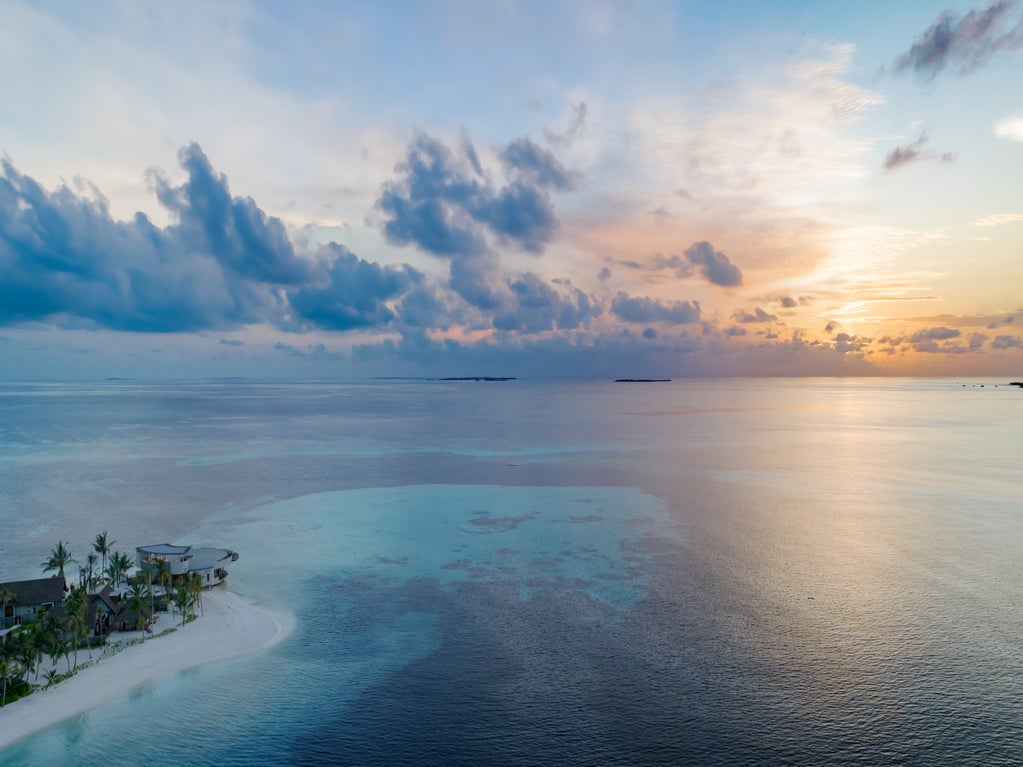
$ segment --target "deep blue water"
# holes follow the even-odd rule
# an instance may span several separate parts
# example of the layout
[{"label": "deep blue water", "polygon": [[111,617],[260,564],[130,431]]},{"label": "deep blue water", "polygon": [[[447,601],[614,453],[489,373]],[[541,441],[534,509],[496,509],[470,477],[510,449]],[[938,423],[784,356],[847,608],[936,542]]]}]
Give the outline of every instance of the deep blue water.
[{"label": "deep blue water", "polygon": [[1023,391],[985,381],[845,379],[757,380],[636,384],[560,382],[400,382],[275,384],[252,382],[3,384],[0,395],[0,580],[31,577],[59,537],[84,554],[96,533],[107,528],[126,551],[141,542],[213,543],[240,550],[229,588],[297,616],[298,628],[285,642],[263,654],[188,672],[0,751],[0,765],[273,764],[318,765],[996,765],[1023,764],[1023,481],[1017,452],[1023,427]]}]

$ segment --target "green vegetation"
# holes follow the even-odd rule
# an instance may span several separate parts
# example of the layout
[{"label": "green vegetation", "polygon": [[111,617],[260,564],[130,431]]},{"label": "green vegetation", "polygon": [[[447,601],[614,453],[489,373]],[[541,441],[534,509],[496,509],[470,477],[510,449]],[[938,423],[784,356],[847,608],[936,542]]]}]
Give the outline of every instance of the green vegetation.
[{"label": "green vegetation", "polygon": [[[93,548],[80,568],[78,582],[65,586],[67,593],[62,603],[55,607],[41,610],[34,615],[19,615],[17,620],[5,617],[8,605],[16,603],[17,595],[8,588],[0,588],[0,628],[12,628],[0,646],[0,707],[26,696],[36,689],[48,688],[75,675],[79,671],[130,646],[147,641],[145,632],[129,640],[107,643],[102,639],[91,638],[90,605],[98,592],[109,584],[116,587],[126,582],[127,590],[122,592],[126,607],[134,614],[135,628],[142,633],[148,628],[156,607],[150,572],[127,578],[135,562],[128,554],[113,550],[114,541],[104,531],[95,537]],[[167,562],[159,561],[154,569],[163,594],[163,608],[172,603],[180,613],[182,626],[196,619],[202,608],[203,581],[197,573],[173,579]],[[41,566],[44,573],[54,572],[67,583],[65,573],[68,566],[76,562],[67,543],[60,539]],[[100,644],[104,648],[98,658],[93,656],[93,644]],[[178,626],[170,626],[154,636],[162,636],[176,631]],[[88,661],[79,662],[79,651],[88,650]]]}]

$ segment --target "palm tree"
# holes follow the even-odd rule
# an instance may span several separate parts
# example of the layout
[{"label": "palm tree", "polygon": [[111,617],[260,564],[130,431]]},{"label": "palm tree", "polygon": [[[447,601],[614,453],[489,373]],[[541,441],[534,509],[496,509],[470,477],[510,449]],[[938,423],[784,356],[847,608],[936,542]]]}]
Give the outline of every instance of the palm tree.
[{"label": "palm tree", "polygon": [[188,575],[188,588],[192,595],[193,605],[197,603],[200,609],[200,614],[204,614],[202,600],[203,585],[202,576],[196,572],[190,572]]},{"label": "palm tree", "polygon": [[93,545],[94,551],[102,556],[102,572],[106,573],[106,559],[108,554],[113,550],[112,548],[116,541],[108,540],[108,532],[104,531],[97,535]]},{"label": "palm tree", "polygon": [[87,557],[87,561],[86,592],[88,593],[94,591],[96,578],[95,573],[95,567],[99,559],[95,552],[90,552]]},{"label": "palm tree", "polygon": [[179,585],[175,592],[174,603],[182,615],[182,627],[186,620],[191,602],[191,594],[187,584],[184,580]]},{"label": "palm tree", "polygon": [[106,571],[115,587],[120,583],[122,578],[126,576],[128,571],[132,566],[132,561],[127,554],[120,552],[114,552],[110,558],[110,563]]},{"label": "palm tree", "polygon": [[75,562],[63,541],[59,541],[56,547],[51,550],[48,560],[42,564],[43,573],[57,570],[60,578],[65,580],[65,567],[69,564]]},{"label": "palm tree", "polygon": [[[64,603],[64,607],[68,630],[72,636],[73,646],[75,657],[75,666],[77,666],[77,656],[79,640],[85,637],[85,625],[88,603],[85,592],[83,588],[73,588]],[[89,651],[91,659],[91,645]]]},{"label": "palm tree", "polygon": [[52,612],[46,611],[36,622],[36,630],[38,631],[40,652],[44,651],[48,654],[55,665],[61,650],[61,638],[62,628]]},{"label": "palm tree", "polygon": [[166,599],[165,581],[170,578],[170,563],[163,559],[158,559],[155,564],[158,580],[165,599]]},{"label": "palm tree", "polygon": [[18,634],[18,644],[16,654],[18,660],[22,667],[25,680],[27,681],[28,675],[36,668],[36,664],[41,655],[41,650],[39,650],[36,640],[36,631],[23,629]]},{"label": "palm tree", "polygon": [[141,579],[135,579],[130,582],[129,591],[126,603],[128,608],[136,611],[137,619],[137,629],[141,631],[145,628],[149,615],[150,601],[151,595],[150,590]]},{"label": "palm tree", "polygon": [[2,698],[0,698],[0,706],[6,706],[6,694],[8,685],[8,681],[14,669],[14,664],[12,659],[5,656],[0,658],[0,682],[2,682]]},{"label": "palm tree", "polygon": [[5,626],[6,608],[7,604],[15,599],[16,595],[8,587],[0,587],[0,628]]},{"label": "palm tree", "polygon": [[44,672],[45,689],[48,689],[55,684],[58,680],[59,675],[56,666]]}]

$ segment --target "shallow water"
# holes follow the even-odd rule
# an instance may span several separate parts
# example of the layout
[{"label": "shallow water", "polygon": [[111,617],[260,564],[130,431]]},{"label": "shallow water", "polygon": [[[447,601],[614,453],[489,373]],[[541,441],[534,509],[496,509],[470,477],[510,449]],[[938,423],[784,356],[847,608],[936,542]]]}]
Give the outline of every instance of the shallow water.
[{"label": "shallow water", "polygon": [[31,577],[59,537],[83,556],[96,533],[107,528],[125,551],[142,542],[213,543],[241,551],[229,587],[299,616],[296,633],[266,654],[192,671],[0,751],[0,764],[380,764],[695,764],[1020,764],[1023,740],[1023,588],[1017,565],[1023,534],[1023,484],[1016,455],[1023,426],[1023,392],[984,381],[842,379],[754,380],[644,384],[516,382],[403,382],[271,384],[253,382],[0,384],[0,579]]}]

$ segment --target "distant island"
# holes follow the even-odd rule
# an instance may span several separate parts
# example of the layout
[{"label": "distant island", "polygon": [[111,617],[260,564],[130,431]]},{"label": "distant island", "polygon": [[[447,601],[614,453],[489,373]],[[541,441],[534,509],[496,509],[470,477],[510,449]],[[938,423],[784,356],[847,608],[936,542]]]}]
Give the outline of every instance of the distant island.
[{"label": "distant island", "polygon": [[1023,382],[1019,381],[1014,381],[1009,383],[1011,386],[1015,386],[1023,388]]},{"label": "distant island", "polygon": [[664,382],[671,382],[672,379],[657,379],[635,378],[622,378],[620,379],[615,379],[615,383],[641,383]]},{"label": "distant island", "polygon": [[473,381],[496,382],[501,382],[519,380],[515,377],[502,377],[480,376],[469,376],[465,377],[446,377],[433,380],[448,381]]}]

